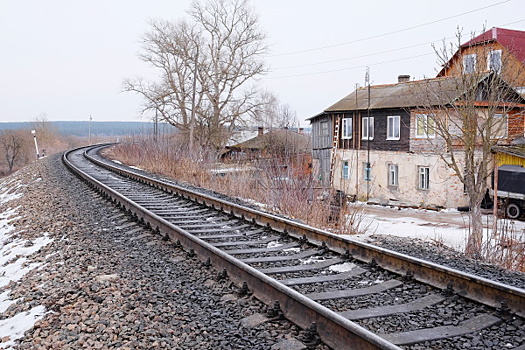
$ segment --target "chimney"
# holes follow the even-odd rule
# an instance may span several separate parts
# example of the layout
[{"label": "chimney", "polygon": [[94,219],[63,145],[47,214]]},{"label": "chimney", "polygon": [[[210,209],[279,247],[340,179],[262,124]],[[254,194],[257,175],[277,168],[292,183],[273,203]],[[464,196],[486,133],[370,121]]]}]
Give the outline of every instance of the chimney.
[{"label": "chimney", "polygon": [[409,82],[410,80],[410,75],[398,75],[398,83],[400,83]]},{"label": "chimney", "polygon": [[264,127],[260,126],[258,128],[258,136],[262,136],[264,133]]},{"label": "chimney", "polygon": [[302,127],[299,128],[299,133],[302,134],[304,134],[304,128]]}]

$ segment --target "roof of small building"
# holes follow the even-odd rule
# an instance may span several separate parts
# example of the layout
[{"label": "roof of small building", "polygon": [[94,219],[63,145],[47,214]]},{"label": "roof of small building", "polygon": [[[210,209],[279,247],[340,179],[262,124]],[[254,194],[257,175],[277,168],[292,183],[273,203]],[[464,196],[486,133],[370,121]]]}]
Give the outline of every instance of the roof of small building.
[{"label": "roof of small building", "polygon": [[286,129],[275,129],[268,132],[250,139],[241,143],[227,147],[230,149],[253,150],[260,150],[272,148],[276,148],[289,146],[293,150],[297,152],[310,152],[310,144],[311,136]]},{"label": "roof of small building", "polygon": [[[363,87],[358,89],[326,109],[325,112],[349,111],[355,110],[399,108],[419,107],[445,105],[451,103],[465,93],[461,90],[462,84],[458,81],[460,77],[442,77],[437,78],[405,82],[394,84],[370,86],[370,99],[368,96],[368,87]],[[489,74],[484,74],[481,79],[486,78]]]},{"label": "roof of small building", "polygon": [[521,158],[525,158],[525,145],[511,145],[509,146],[496,146],[492,147],[492,151],[496,153],[502,153],[511,155],[516,156]]}]

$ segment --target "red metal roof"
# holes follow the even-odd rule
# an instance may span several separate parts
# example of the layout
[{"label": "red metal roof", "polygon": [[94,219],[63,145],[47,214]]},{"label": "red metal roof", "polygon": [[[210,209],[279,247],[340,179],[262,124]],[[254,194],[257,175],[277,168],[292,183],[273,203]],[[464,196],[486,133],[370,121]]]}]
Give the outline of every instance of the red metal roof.
[{"label": "red metal roof", "polygon": [[512,30],[494,27],[478,36],[463,44],[460,48],[465,48],[471,46],[473,46],[487,42],[495,41],[499,43],[505,47],[517,57],[520,61],[525,62],[525,31]]}]

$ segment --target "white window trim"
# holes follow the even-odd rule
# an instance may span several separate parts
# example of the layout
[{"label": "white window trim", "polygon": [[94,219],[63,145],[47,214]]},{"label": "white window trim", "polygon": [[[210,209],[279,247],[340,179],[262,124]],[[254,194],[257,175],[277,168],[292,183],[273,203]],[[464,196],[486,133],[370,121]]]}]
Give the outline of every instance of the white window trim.
[{"label": "white window trim", "polygon": [[[468,74],[476,72],[477,62],[477,55],[475,54],[468,54],[463,56],[463,71]],[[473,58],[473,64],[472,71],[468,71],[467,68],[467,62],[469,61],[469,57]]]},{"label": "white window trim", "polygon": [[[374,138],[374,117],[363,117],[362,120],[362,139],[365,140],[373,140]],[[366,119],[367,123],[368,128],[365,128],[365,121]],[[365,136],[365,132],[366,130],[366,134]],[[368,134],[371,133],[371,135]]]},{"label": "white window trim", "polygon": [[499,69],[495,72],[499,73],[501,72],[502,66],[502,50],[491,50],[487,55],[487,70],[491,71],[492,70],[491,63],[492,54],[495,53],[499,53]]},{"label": "white window trim", "polygon": [[[428,127],[428,120],[432,118],[431,116],[430,118],[428,114],[418,114],[416,115],[415,126],[415,137],[418,138],[434,138],[436,137],[435,126],[434,127],[434,131],[433,135],[428,133],[429,128]],[[422,134],[418,134],[418,119],[420,118],[424,118],[424,127],[423,125],[424,133]]]},{"label": "white window trim", "polygon": [[[426,166],[419,166],[418,169],[418,186],[420,190],[429,190],[430,184],[430,167]],[[422,182],[422,176],[424,176],[425,182]]]},{"label": "white window trim", "polygon": [[388,186],[393,187],[398,187],[399,185],[399,180],[398,182],[399,176],[399,168],[397,164],[389,164],[388,171]]},{"label": "white window trim", "polygon": [[[352,117],[342,118],[342,139],[352,139],[353,127],[352,121],[353,123]],[[349,122],[350,127],[350,131],[349,135],[345,135],[345,131],[347,130],[347,127],[346,127]]]},{"label": "white window trim", "polygon": [[[399,116],[388,116],[387,119],[387,139],[385,140],[400,140],[401,128],[401,122],[400,124],[401,117]],[[392,122],[393,122],[393,124],[394,128],[397,123],[398,134],[397,138],[396,136],[389,135],[391,130],[390,129],[391,123]],[[393,132],[395,130],[393,129],[392,129]]]}]

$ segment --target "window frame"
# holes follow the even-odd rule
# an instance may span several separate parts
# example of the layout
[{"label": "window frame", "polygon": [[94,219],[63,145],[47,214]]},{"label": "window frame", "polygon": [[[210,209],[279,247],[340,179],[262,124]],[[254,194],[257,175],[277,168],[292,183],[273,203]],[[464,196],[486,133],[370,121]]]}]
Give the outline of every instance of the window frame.
[{"label": "window frame", "polygon": [[399,185],[399,168],[397,164],[389,164],[388,167],[388,186],[391,187],[398,187]]},{"label": "window frame", "polygon": [[[392,116],[387,116],[387,136],[386,140],[400,140],[401,129],[400,128],[401,122],[400,124],[401,118],[399,115],[394,115]],[[397,136],[395,136],[395,128],[397,125]],[[390,134],[391,132],[392,130],[392,135]]]},{"label": "window frame", "polygon": [[353,118],[351,117],[346,117],[342,119],[342,139],[352,139],[353,129]]},{"label": "window frame", "polygon": [[319,135],[322,137],[329,136],[329,132],[328,121],[326,120],[322,120],[324,121],[320,121],[319,126]]},{"label": "window frame", "polygon": [[373,140],[374,138],[374,117],[362,117],[362,140]]},{"label": "window frame", "polygon": [[503,128],[503,135],[491,135],[492,140],[493,139],[503,139],[508,137],[508,114],[504,113],[497,113],[493,114],[493,119],[500,118],[502,119],[500,121],[496,121],[493,123],[496,128],[499,123],[504,123]]},{"label": "window frame", "polygon": [[428,166],[419,166],[418,169],[418,188],[421,190],[429,190],[430,186],[430,167]]},{"label": "window frame", "polygon": [[[415,137],[418,138],[434,138],[436,137],[436,133],[435,122],[432,118],[432,117],[427,114],[416,114],[415,131]],[[419,120],[424,117],[423,122],[423,134],[419,134]],[[435,126],[429,128],[429,119],[434,125]],[[430,128],[434,129],[432,134],[429,133]]]},{"label": "window frame", "polygon": [[477,64],[477,56],[474,52],[473,54],[467,54],[463,56],[463,72],[467,74],[475,73],[476,72]]},{"label": "window frame", "polygon": [[[502,51],[501,49],[499,50],[494,50],[490,51],[487,55],[487,70],[489,71],[493,71],[497,73],[500,73],[502,69]],[[492,65],[494,54],[497,54],[499,66],[495,70],[492,66]]]},{"label": "window frame", "polygon": [[363,177],[365,182],[370,182],[371,180],[371,163],[367,162],[363,162]]},{"label": "window frame", "polygon": [[349,165],[349,161],[345,160],[342,161],[342,166],[341,171],[342,169],[341,178],[344,180],[349,180],[350,178]]}]

